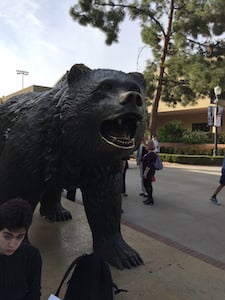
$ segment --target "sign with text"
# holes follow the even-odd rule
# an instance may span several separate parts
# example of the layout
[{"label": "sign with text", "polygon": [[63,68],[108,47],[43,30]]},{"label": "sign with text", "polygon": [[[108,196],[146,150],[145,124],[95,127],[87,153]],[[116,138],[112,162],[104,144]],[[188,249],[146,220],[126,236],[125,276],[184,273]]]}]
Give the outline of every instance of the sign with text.
[{"label": "sign with text", "polygon": [[218,105],[216,106],[208,106],[208,126],[212,126],[221,127],[222,119],[223,107]]}]

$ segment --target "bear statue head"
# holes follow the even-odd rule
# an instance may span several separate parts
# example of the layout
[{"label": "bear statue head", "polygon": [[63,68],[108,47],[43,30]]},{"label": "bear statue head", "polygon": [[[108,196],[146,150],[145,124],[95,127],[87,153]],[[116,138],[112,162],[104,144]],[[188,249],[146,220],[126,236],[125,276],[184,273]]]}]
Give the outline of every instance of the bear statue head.
[{"label": "bear statue head", "polygon": [[[61,110],[63,127],[63,139],[73,155],[78,155],[77,150],[84,149],[81,155],[95,157],[116,159],[129,156],[141,142],[146,124],[146,115],[147,117],[145,98],[144,94],[146,85],[143,75],[139,73],[126,73],[119,71],[107,69],[98,69],[92,70],[81,64],[73,66],[67,75],[68,93],[63,101]],[[84,160],[84,157],[79,158]]]}]

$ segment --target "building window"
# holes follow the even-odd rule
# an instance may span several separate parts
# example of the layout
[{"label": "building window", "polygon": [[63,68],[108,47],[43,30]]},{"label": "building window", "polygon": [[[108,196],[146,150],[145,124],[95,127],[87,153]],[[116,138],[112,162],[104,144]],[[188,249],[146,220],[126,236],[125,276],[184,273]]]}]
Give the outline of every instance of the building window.
[{"label": "building window", "polygon": [[193,123],[192,126],[192,131],[196,131],[209,132],[210,130],[210,128],[207,123]]}]

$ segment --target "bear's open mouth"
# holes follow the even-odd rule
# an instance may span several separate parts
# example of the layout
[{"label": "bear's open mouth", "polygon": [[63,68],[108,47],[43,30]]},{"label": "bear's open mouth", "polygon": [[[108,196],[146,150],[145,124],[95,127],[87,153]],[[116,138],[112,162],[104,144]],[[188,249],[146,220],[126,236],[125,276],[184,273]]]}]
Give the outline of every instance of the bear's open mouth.
[{"label": "bear's open mouth", "polygon": [[102,137],[107,143],[119,148],[126,149],[130,149],[134,147],[135,145],[135,140],[134,138],[138,124],[141,120],[142,119],[140,115],[132,114],[125,114],[114,119],[106,120],[102,123],[100,130]]}]

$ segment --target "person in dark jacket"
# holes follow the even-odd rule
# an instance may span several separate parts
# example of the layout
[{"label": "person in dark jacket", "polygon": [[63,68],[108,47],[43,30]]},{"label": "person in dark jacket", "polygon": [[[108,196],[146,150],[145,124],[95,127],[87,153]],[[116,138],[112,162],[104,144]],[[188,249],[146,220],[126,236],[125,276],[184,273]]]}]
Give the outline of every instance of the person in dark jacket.
[{"label": "person in dark jacket", "polygon": [[154,163],[156,160],[155,146],[153,141],[151,140],[147,143],[146,150],[149,152],[143,156],[143,180],[144,186],[148,195],[147,199],[142,202],[147,205],[152,204],[154,204],[153,194],[152,179],[155,173],[155,170]]},{"label": "person in dark jacket", "polygon": [[40,300],[41,294],[41,276],[42,260],[38,249],[31,245],[29,242],[24,240],[27,234],[29,228],[32,222],[32,215],[33,215],[31,207],[29,203],[19,198],[15,198],[7,201],[0,206],[0,299],[9,300]]}]

